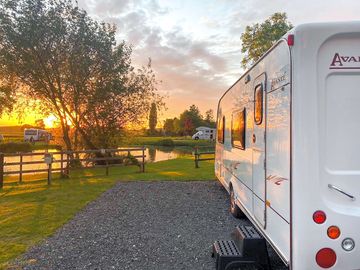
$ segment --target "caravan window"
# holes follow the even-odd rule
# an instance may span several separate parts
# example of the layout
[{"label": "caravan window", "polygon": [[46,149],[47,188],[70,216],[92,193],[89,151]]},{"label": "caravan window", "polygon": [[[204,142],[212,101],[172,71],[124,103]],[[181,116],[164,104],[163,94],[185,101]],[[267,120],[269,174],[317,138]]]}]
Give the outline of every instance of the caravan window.
[{"label": "caravan window", "polygon": [[257,125],[259,125],[262,123],[263,113],[263,86],[264,85],[260,84],[255,87],[254,100],[254,120]]},{"label": "caravan window", "polygon": [[232,135],[232,143],[233,147],[239,148],[244,150],[245,148],[245,144],[246,124],[246,110],[245,107],[242,111],[234,113],[232,116],[232,127],[231,131]]},{"label": "caravan window", "polygon": [[25,135],[37,135],[37,130],[33,129],[29,130],[25,130]]},{"label": "caravan window", "polygon": [[221,117],[223,118],[219,118],[218,122],[217,133],[218,142],[220,143],[224,143],[224,139],[225,125],[225,116]]}]

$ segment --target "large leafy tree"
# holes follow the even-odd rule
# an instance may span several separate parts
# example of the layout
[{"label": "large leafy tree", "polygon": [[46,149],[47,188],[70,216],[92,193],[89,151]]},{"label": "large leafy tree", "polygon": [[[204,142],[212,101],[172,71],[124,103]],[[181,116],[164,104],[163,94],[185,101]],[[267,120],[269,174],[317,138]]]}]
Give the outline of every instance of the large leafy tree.
[{"label": "large leafy tree", "polygon": [[250,66],[258,60],[267,50],[287,32],[294,26],[287,20],[287,13],[275,13],[267,19],[262,23],[258,23],[250,25],[245,28],[245,32],[241,35],[242,47],[242,53],[244,53],[244,56],[241,62],[242,66],[246,68]]},{"label": "large leafy tree", "polygon": [[89,17],[85,11],[77,7],[72,0],[0,0],[0,67],[2,76],[13,79],[13,90],[20,91],[29,98],[37,99],[59,119],[62,129],[64,141],[68,149],[73,149],[72,130],[80,136],[82,145],[88,148],[110,147],[114,145],[119,132],[127,125],[141,122],[149,110],[152,102],[161,103],[161,99],[156,92],[156,80],[150,66],[135,71],[131,63],[131,49],[124,42],[117,44],[115,38],[116,28],[111,25],[95,21]]},{"label": "large leafy tree", "polygon": [[201,113],[200,115],[200,111],[196,105],[191,105],[188,110],[185,110],[180,116],[180,125],[182,130],[185,135],[192,135],[195,131],[195,129],[203,124],[203,119]]}]

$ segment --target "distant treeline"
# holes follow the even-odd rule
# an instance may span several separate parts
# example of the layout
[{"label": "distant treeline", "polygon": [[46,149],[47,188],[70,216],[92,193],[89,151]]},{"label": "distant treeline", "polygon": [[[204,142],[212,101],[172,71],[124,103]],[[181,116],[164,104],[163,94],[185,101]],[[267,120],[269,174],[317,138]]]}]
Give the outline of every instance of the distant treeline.
[{"label": "distant treeline", "polygon": [[196,105],[191,105],[188,109],[181,113],[179,117],[171,118],[166,119],[163,126],[163,133],[168,136],[172,136],[176,135],[180,136],[193,135],[196,131],[196,127],[203,126],[215,128],[217,123],[215,123],[213,110],[211,109],[205,112],[205,116],[202,116],[199,109]]}]

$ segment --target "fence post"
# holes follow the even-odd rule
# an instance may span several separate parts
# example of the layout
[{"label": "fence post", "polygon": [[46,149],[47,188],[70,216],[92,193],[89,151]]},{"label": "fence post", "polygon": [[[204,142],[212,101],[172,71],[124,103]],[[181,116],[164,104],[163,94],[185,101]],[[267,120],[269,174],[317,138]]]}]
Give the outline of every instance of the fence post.
[{"label": "fence post", "polygon": [[61,152],[60,159],[61,159],[60,162],[60,177],[63,178],[64,178],[64,174],[63,161],[64,161],[63,158],[63,152]]},{"label": "fence post", "polygon": [[106,176],[110,175],[109,174],[109,167],[108,160],[106,160]]},{"label": "fence post", "polygon": [[52,175],[51,170],[52,172],[52,165],[51,162],[48,166],[48,180],[47,178],[48,182],[48,185],[51,185]]},{"label": "fence post", "polygon": [[195,168],[199,168],[199,159],[198,161],[199,157],[199,154],[198,149],[199,148],[195,147],[195,154],[194,152],[195,158]]},{"label": "fence post", "polygon": [[70,160],[69,155],[70,157],[69,152],[67,152],[66,163],[66,173],[67,177],[69,177],[70,171]]},{"label": "fence post", "polygon": [[48,174],[47,181],[48,185],[51,185],[52,177],[52,168],[53,158],[52,154],[46,153],[45,152],[44,160],[45,162],[48,166]]},{"label": "fence post", "polygon": [[141,172],[143,172],[144,174],[145,170],[145,148],[143,145],[142,150],[142,161]]},{"label": "fence post", "polygon": [[22,175],[23,163],[22,165],[23,161],[23,156],[21,152],[20,155],[20,165],[19,170],[20,168],[19,178],[19,182],[22,183]]},{"label": "fence post", "polygon": [[4,188],[3,187],[4,175],[4,154],[2,153],[0,153],[0,189]]}]

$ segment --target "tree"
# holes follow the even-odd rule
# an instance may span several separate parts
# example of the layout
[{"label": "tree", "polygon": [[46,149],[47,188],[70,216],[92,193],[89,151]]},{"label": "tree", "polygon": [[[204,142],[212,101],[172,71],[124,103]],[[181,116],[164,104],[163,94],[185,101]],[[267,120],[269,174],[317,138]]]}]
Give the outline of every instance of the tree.
[{"label": "tree", "polygon": [[[0,5],[0,73],[2,77],[14,79],[13,89],[21,92],[29,98],[38,99],[45,106],[59,119],[62,130],[64,142],[70,151],[73,147],[72,134],[79,134],[83,146],[87,148],[103,148],[116,146],[116,138],[123,128],[130,124],[140,123],[149,111],[153,101],[160,107],[162,103],[161,98],[157,93],[155,76],[150,66],[135,70],[131,63],[131,49],[124,42],[117,44],[115,38],[116,28],[111,25],[95,21],[89,17],[85,11],[77,7],[72,0],[1,0]],[[0,82],[2,87],[6,86]]]},{"label": "tree", "polygon": [[173,121],[174,134],[182,135],[184,134],[181,134],[181,124],[179,119],[175,117]]},{"label": "tree", "polygon": [[242,66],[246,68],[250,66],[254,63],[273,45],[286,33],[290,30],[293,26],[287,19],[286,13],[275,13],[261,24],[257,23],[252,25],[245,28],[245,32],[241,35],[242,47],[242,53],[244,53],[244,57],[241,62]]},{"label": "tree", "polygon": [[13,92],[11,88],[7,85],[3,85],[1,86],[0,87],[0,116],[6,111],[11,111],[13,107],[15,100],[13,96]]},{"label": "tree", "polygon": [[36,120],[35,121],[35,126],[40,129],[45,129],[45,123],[43,119],[38,119]]},{"label": "tree", "polygon": [[214,118],[214,113],[212,109],[210,109],[205,112],[205,117],[204,122],[205,120],[205,125],[209,127],[214,128],[216,127],[216,124]]},{"label": "tree", "polygon": [[192,135],[194,133],[195,129],[195,127],[193,123],[191,118],[185,118],[184,121],[184,129],[185,135]]},{"label": "tree", "polygon": [[151,135],[155,134],[157,122],[157,110],[156,103],[152,103],[151,106],[149,116],[149,129]]},{"label": "tree", "polygon": [[173,135],[175,132],[174,123],[174,119],[169,119],[169,118],[165,120],[163,127],[163,129],[165,133],[165,135]]},{"label": "tree", "polygon": [[195,132],[195,128],[201,126],[203,123],[202,115],[201,115],[199,110],[197,106],[195,105],[191,105],[188,110],[185,110],[180,116],[180,125],[182,130],[185,134],[186,135],[191,135]]}]

